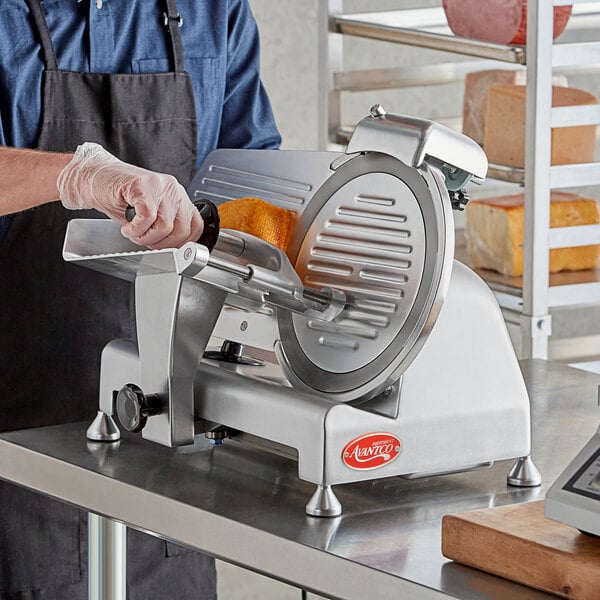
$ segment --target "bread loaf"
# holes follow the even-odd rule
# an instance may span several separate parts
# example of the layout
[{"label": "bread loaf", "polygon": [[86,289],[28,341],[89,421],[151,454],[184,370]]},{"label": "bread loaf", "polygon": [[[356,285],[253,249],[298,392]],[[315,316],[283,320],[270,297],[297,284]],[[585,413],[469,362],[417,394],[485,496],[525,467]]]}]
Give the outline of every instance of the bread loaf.
[{"label": "bread loaf", "polygon": [[239,230],[254,235],[278,247],[285,252],[287,248],[293,225],[292,214],[288,210],[278,207],[258,198],[247,197],[223,203],[218,208],[221,228]]},{"label": "bread loaf", "polygon": [[[490,162],[513,167],[523,167],[525,160],[525,107],[526,87],[516,85],[490,86],[487,95],[484,140],[484,149]],[[552,142],[551,161],[552,165],[594,162],[596,133],[596,125],[558,128],[552,129]],[[580,89],[553,86],[552,106],[567,106],[596,104],[597,100],[592,94]]]},{"label": "bread loaf", "polygon": [[[449,26],[455,35],[497,43],[521,45],[526,43],[527,9],[527,0],[443,0],[443,6]],[[571,5],[554,7],[554,24],[553,37],[557,37],[566,27],[572,9]]]},{"label": "bread loaf", "polygon": [[[496,85],[526,85],[526,70],[506,70],[496,69],[492,70],[477,71],[466,74],[463,104],[463,133],[483,146],[484,138],[486,103],[489,88]],[[554,85],[566,87],[568,85],[567,78],[561,74],[555,74],[552,79]]]},{"label": "bread loaf", "polygon": [[[524,209],[524,198],[521,194],[470,201],[466,210],[467,223],[466,230],[467,249],[472,265],[476,268],[490,269],[511,276],[523,275]],[[550,227],[559,227],[594,224],[600,223],[600,213],[596,200],[562,192],[552,192],[550,212]],[[550,249],[550,272],[557,272],[563,270],[580,270],[596,268],[600,255],[600,245]]]}]

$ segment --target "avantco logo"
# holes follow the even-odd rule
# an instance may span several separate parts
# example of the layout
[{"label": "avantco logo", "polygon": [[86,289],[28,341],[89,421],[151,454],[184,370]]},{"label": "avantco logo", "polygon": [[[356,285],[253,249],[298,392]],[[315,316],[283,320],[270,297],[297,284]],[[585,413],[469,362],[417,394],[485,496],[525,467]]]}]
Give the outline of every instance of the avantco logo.
[{"label": "avantco logo", "polygon": [[402,446],[400,440],[395,436],[391,434],[382,432],[373,432],[358,437],[349,442],[344,448],[342,452],[342,459],[345,464],[352,469],[365,470],[373,469],[381,467],[391,462],[399,455]]}]

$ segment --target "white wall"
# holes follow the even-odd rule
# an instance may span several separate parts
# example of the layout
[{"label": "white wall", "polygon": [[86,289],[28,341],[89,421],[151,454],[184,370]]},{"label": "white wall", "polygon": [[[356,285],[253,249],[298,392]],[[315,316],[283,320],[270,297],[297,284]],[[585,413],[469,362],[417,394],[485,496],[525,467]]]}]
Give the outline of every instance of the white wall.
[{"label": "white wall", "polygon": [[318,0],[249,0],[259,26],[261,38],[261,64],[263,81],[271,99],[278,124],[282,135],[285,148],[314,149],[317,143],[318,63],[317,4]]},{"label": "white wall", "polygon": [[[286,148],[313,149],[317,148],[318,124],[318,75],[319,71],[318,4],[320,0],[249,0],[261,32],[263,81],[270,96]],[[441,53],[403,47],[399,45],[345,37],[344,41],[346,57],[345,68],[352,69],[437,61]],[[353,123],[367,114],[371,105],[379,101],[391,112],[402,112],[415,115],[423,113],[423,94],[429,99],[433,93],[428,89],[405,92],[377,92],[344,94],[344,117],[348,123]],[[442,0],[346,0],[343,11],[352,12],[433,6],[440,5]],[[445,93],[435,102],[426,102],[432,110],[427,116],[437,116],[458,113],[460,99],[459,89],[453,93]]]}]

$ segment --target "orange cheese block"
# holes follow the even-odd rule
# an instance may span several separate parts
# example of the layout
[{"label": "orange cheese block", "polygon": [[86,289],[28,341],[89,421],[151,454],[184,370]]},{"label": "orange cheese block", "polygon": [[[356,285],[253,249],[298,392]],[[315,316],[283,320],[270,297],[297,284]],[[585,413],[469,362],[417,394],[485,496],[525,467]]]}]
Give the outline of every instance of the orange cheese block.
[{"label": "orange cheese block", "polygon": [[[484,140],[484,149],[490,162],[513,167],[523,167],[525,160],[525,109],[526,87],[515,85],[490,86],[487,95]],[[565,164],[594,162],[596,133],[596,125],[589,125],[552,129],[552,138],[551,165]],[[597,99],[591,94],[581,89],[554,86],[552,103],[553,107],[597,104]]]},{"label": "orange cheese block", "polygon": [[[483,146],[484,138],[486,104],[488,91],[490,87],[497,85],[526,85],[526,70],[509,70],[495,69],[493,70],[475,71],[467,74],[465,78],[465,84],[463,104],[463,133],[474,140],[479,144]],[[567,78],[561,74],[555,74],[552,79],[554,85],[566,87],[568,85]]]},{"label": "orange cheese block", "polygon": [[291,212],[283,208],[278,207],[258,198],[246,197],[227,202],[218,206],[221,228],[242,231],[260,238],[285,251],[287,247],[293,226],[293,221]]},{"label": "orange cheese block", "polygon": [[[490,269],[511,276],[523,275],[524,207],[524,198],[522,194],[470,201],[466,210],[467,225],[466,230],[467,249],[472,265],[476,268]],[[552,192],[550,215],[550,227],[559,227],[594,224],[600,223],[600,212],[596,200],[562,192]],[[582,270],[596,268],[600,255],[600,245],[550,249],[550,272],[557,272],[563,270]]]}]

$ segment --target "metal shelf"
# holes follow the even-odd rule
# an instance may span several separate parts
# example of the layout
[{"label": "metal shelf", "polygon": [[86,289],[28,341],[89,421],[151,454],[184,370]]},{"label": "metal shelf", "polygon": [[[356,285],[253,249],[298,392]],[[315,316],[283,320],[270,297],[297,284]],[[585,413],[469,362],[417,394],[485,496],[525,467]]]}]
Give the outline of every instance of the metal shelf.
[{"label": "metal shelf", "polygon": [[[595,304],[600,303],[600,271],[597,269],[581,271],[567,271],[550,274],[550,285],[548,291],[548,306],[552,308],[570,306],[576,304]],[[523,291],[523,277],[508,277],[495,272],[482,269],[473,269],[483,279],[494,292],[498,292],[522,299]],[[457,259],[468,265],[468,261],[461,260],[457,254]],[[521,306],[521,302],[516,302]]]},{"label": "metal shelf", "polygon": [[600,244],[600,225],[585,225],[561,227],[549,228],[549,249],[594,245]]},{"label": "metal shelf", "polygon": [[594,41],[592,42],[572,43],[556,44],[553,49],[552,58],[553,68],[558,69],[578,65],[598,62],[600,55],[600,42]]},{"label": "metal shelf", "polygon": [[[461,61],[445,62],[428,65],[425,70],[422,65],[407,65],[396,67],[345,71],[334,73],[334,90],[354,92],[384,89],[396,89],[408,87],[437,85],[462,81],[467,73],[498,68],[498,62],[494,60],[463,60]],[[523,70],[523,65],[504,65],[505,69]]]},{"label": "metal shelf", "polygon": [[[561,189],[588,186],[600,185],[600,163],[595,162],[591,163],[573,163],[562,165],[553,165],[550,169],[550,189]],[[523,168],[513,167],[495,164],[490,164],[488,170],[488,178],[506,182],[524,185],[525,176],[525,172]]]},{"label": "metal shelf", "polygon": [[[385,11],[339,15],[333,18],[333,31],[341,34],[426,48],[522,65],[526,65],[526,53],[525,46],[499,44],[455,36],[448,27],[443,7],[422,9]],[[569,43],[569,35],[563,33],[555,44],[553,52],[553,60],[555,67],[569,67],[596,63],[600,62],[600,40],[575,43]],[[600,36],[600,8],[596,2],[581,2],[575,4],[568,26],[568,33],[577,30],[587,30]]]},{"label": "metal shelf", "polygon": [[524,169],[522,168],[513,167],[495,164],[489,164],[487,177],[495,180],[523,185],[525,176]]},{"label": "metal shelf", "polygon": [[[592,163],[575,163],[551,166],[550,173],[550,189],[561,189],[600,185],[600,162]],[[525,173],[523,168],[502,165],[490,163],[488,167],[487,178],[509,183],[524,185]],[[342,145],[346,145],[351,136],[353,128],[349,126],[338,128],[335,143]],[[444,122],[443,118],[438,120],[440,124]]]},{"label": "metal shelf", "polygon": [[442,7],[430,9],[402,10],[343,15],[333,18],[338,33],[360,37],[409,45],[520,64],[525,64],[525,48],[521,46],[508,46],[454,36],[447,25]]},{"label": "metal shelf", "polygon": [[[394,67],[356,70],[337,72],[333,74],[334,80],[334,89],[338,91],[355,92],[385,89],[395,89],[427,86],[431,86],[462,81],[467,73],[500,68],[497,60],[482,59],[453,61],[430,64],[424,70],[423,65],[409,65]],[[600,122],[597,106],[589,105],[579,107],[583,112],[575,118],[569,111],[569,107],[557,107],[552,117],[552,127],[561,127],[590,124]],[[587,74],[600,72],[600,64],[589,64],[583,65],[574,65],[561,69],[561,72],[568,75]],[[525,66],[518,64],[504,64],[499,65],[505,70],[524,70]]]},{"label": "metal shelf", "polygon": [[[595,304],[600,303],[600,269],[578,271],[564,271],[550,274],[550,286],[548,290],[548,304],[550,308],[562,307],[577,304]],[[496,295],[502,307],[512,310],[520,311],[522,307],[523,287],[523,277],[506,276],[496,272],[484,269],[473,269],[488,285]],[[463,235],[458,234],[455,252],[455,259],[472,268]]]},{"label": "metal shelf", "polygon": [[[549,229],[550,205],[545,200],[553,189],[600,185],[600,162],[550,166],[548,155],[535,150],[551,146],[551,128],[592,125],[600,123],[600,105],[552,108],[550,94],[552,70],[573,74],[600,72],[600,1],[568,0],[529,0],[528,24],[530,28],[527,46],[511,46],[458,37],[449,30],[443,8],[434,8],[343,14],[343,0],[325,0],[320,5],[323,56],[320,83],[322,92],[321,147],[346,142],[353,129],[342,125],[341,93],[437,85],[459,81],[470,71],[489,69],[524,69],[529,55],[526,110],[526,169],[490,164],[487,178],[523,186],[526,210],[524,251],[526,262],[525,277],[506,277],[489,271],[478,271],[494,291],[506,319],[520,326],[523,356],[543,358],[547,356],[551,307],[600,303],[600,270],[548,274],[549,248],[594,244],[600,237],[600,226]],[[460,55],[449,59],[443,56],[434,64],[381,67],[359,70],[345,70],[343,37],[348,36],[384,41]],[[565,31],[555,40],[551,40],[552,6],[573,4],[572,13]],[[466,248],[458,246],[456,253],[458,259],[469,264]],[[452,129],[457,127],[455,123],[446,122]]]},{"label": "metal shelf", "polygon": [[551,166],[550,171],[550,189],[572,188],[587,185],[600,185],[600,164],[595,162],[593,163],[583,163]]}]

